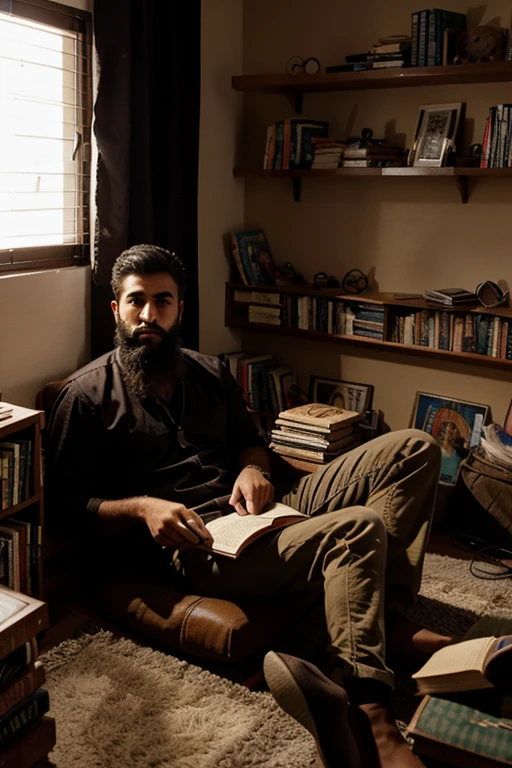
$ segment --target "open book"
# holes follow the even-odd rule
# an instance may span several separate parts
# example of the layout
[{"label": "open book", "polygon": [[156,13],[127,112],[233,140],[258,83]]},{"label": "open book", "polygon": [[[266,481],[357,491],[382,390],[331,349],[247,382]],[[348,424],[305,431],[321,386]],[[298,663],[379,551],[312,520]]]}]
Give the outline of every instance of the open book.
[{"label": "open book", "polygon": [[411,676],[417,681],[418,693],[423,694],[441,693],[476,690],[494,687],[489,677],[494,680],[495,675],[490,673],[493,667],[502,667],[508,656],[508,663],[512,664],[512,635],[499,638],[493,637],[479,637],[467,640],[444,648],[434,653],[422,668]]},{"label": "open book", "polygon": [[307,518],[307,516],[286,505],[279,503],[274,503],[258,515],[250,515],[240,516],[237,512],[217,518],[206,524],[206,528],[210,531],[214,540],[212,547],[213,551],[230,557],[235,558],[250,544],[263,534],[300,521]]}]

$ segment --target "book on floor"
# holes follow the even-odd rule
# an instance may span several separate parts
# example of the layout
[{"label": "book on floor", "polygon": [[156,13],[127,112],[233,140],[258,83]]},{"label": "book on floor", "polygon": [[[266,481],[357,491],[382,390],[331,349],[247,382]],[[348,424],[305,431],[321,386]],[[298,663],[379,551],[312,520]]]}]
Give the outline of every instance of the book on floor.
[{"label": "book on floor", "polygon": [[502,717],[497,717],[460,702],[431,696],[425,696],[416,711],[407,730],[414,740],[414,751],[420,755],[435,758],[444,764],[464,768],[491,768],[495,766],[512,766],[512,750],[511,746],[512,720]]},{"label": "book on floor", "polygon": [[512,635],[501,637],[476,637],[441,649],[432,655],[425,665],[412,676],[416,681],[419,694],[458,692],[477,690],[494,687],[487,677],[487,669],[503,657],[505,651],[511,659]]},{"label": "book on floor", "polygon": [[215,519],[205,525],[213,536],[212,551],[235,558],[249,545],[265,533],[299,522],[308,517],[302,513],[286,505],[279,503],[274,503],[259,515],[240,515],[236,512]]}]

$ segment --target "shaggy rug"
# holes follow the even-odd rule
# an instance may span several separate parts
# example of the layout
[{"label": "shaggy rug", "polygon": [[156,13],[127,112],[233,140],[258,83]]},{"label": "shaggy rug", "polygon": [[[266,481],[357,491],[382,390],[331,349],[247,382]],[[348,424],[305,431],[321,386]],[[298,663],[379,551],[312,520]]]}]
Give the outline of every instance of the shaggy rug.
[{"label": "shaggy rug", "polygon": [[[116,639],[108,632],[101,631],[62,643],[42,656],[47,672],[52,714],[57,723],[57,746],[49,757],[58,768],[294,768],[309,768],[314,755],[314,740],[297,723],[280,710],[269,693],[251,691],[174,657],[136,644],[126,639]],[[421,598],[414,615],[435,630],[464,633],[479,616],[493,614],[512,618],[512,609],[505,596],[510,593],[510,580],[482,581],[470,575],[468,562],[438,555],[427,555]],[[399,713],[405,720],[417,704],[406,696],[410,712]],[[398,696],[398,705],[405,703],[405,697]]]}]

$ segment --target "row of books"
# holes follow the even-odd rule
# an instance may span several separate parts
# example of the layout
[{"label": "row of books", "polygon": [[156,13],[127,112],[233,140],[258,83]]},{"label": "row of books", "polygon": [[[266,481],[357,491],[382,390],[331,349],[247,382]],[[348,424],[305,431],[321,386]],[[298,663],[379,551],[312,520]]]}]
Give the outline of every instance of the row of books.
[{"label": "row of books", "polygon": [[249,322],[277,325],[304,330],[317,331],[342,335],[359,335],[383,341],[385,309],[383,305],[364,302],[346,302],[323,297],[288,295],[283,295],[281,304],[263,307],[265,312],[255,311],[258,305],[248,304],[247,317]]},{"label": "row of books", "polygon": [[422,310],[395,316],[392,326],[390,341],[412,346],[420,346],[456,352],[468,352],[505,359],[512,359],[512,323],[501,317],[475,313],[463,313],[443,311]]},{"label": "row of books", "polygon": [[508,103],[490,107],[485,127],[481,153],[480,167],[485,168],[499,168],[512,166],[512,104]]},{"label": "row of books", "polygon": [[270,448],[281,455],[323,464],[359,445],[361,437],[357,424],[365,419],[363,414],[320,403],[310,403],[280,412],[271,433]]},{"label": "row of books", "polygon": [[41,527],[36,523],[9,517],[0,521],[0,584],[18,591],[36,596],[39,592],[39,561],[41,549]]},{"label": "row of books", "polygon": [[46,758],[56,743],[55,720],[46,715],[50,706],[48,692],[42,687],[45,681],[45,668],[38,658],[37,635],[49,626],[47,604],[0,586],[0,761],[3,768],[31,768]]},{"label": "row of books", "polygon": [[237,351],[218,355],[225,364],[242,389],[248,408],[252,410],[276,414],[285,409],[289,406],[288,393],[295,380],[295,376],[293,370],[286,366],[281,365],[270,355],[265,355],[254,357],[249,357],[241,352]]},{"label": "row of books", "polygon": [[457,36],[466,29],[467,18],[465,14],[439,9],[429,9],[411,13],[411,67],[437,66],[454,64],[455,44]]},{"label": "row of books", "polygon": [[266,141],[263,168],[269,170],[307,169],[312,167],[314,154],[313,143],[313,137],[327,137],[329,124],[324,121],[295,118],[280,121],[268,127]]},{"label": "row of books", "polygon": [[0,441],[0,509],[5,510],[22,502],[31,496],[32,488],[33,441],[28,439],[17,439],[10,441]]}]

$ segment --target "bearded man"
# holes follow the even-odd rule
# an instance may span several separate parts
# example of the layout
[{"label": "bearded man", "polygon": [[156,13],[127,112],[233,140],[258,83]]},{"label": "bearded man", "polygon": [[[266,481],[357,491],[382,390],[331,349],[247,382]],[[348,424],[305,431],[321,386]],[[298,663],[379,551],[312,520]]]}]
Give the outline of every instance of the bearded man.
[{"label": "bearded man", "polygon": [[[157,246],[139,245],[124,252],[114,264],[112,309],[116,320],[116,349],[86,366],[69,378],[53,409],[49,425],[48,465],[49,516],[60,529],[71,529],[87,550],[95,571],[122,566],[165,583],[176,577],[194,594],[227,598],[241,596],[269,597],[322,586],[333,663],[329,678],[304,660],[270,652],[264,668],[269,685],[281,705],[307,727],[317,739],[320,764],[331,768],[379,765],[383,768],[416,768],[422,765],[400,735],[387,704],[394,677],[386,662],[384,616],[413,602],[418,592],[440,466],[440,448],[430,435],[413,429],[387,434],[334,460],[294,486],[281,500],[309,516],[299,523],[261,537],[233,561],[210,551],[212,538],[205,524],[209,517],[236,510],[240,514],[259,514],[274,498],[267,448],[247,411],[240,388],[219,359],[180,348],[179,325],[184,305],[185,273],[180,259]],[[398,621],[388,639],[396,652],[433,651],[451,641]]]}]

